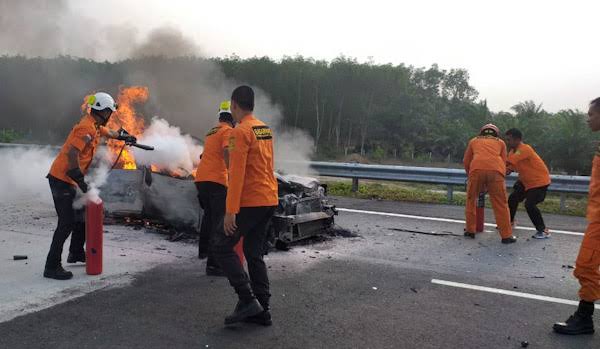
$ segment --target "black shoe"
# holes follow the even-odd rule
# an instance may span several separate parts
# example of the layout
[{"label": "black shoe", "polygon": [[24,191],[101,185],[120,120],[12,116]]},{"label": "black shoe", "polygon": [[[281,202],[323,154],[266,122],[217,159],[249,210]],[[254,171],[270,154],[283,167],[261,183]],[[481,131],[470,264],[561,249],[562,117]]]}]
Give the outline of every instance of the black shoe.
[{"label": "black shoe", "polygon": [[592,334],[595,332],[592,317],[588,317],[584,318],[575,314],[571,316],[566,322],[562,323],[555,323],[553,327],[554,331],[561,334],[571,335],[588,334]]},{"label": "black shoe", "polygon": [[594,303],[590,302],[581,301],[577,310],[566,322],[554,324],[553,329],[557,333],[570,335],[589,334],[594,334],[594,328],[592,315],[594,310]]},{"label": "black shoe", "polygon": [[208,257],[209,257],[209,247],[208,242],[206,242],[200,241],[198,247],[198,257],[200,260],[205,259]]},{"label": "black shoe", "polygon": [[60,264],[59,266],[53,269],[47,268],[45,268],[43,276],[47,278],[49,278],[59,280],[68,280],[72,278],[73,276],[72,272],[64,270],[62,266]]},{"label": "black shoe", "polygon": [[266,310],[261,313],[257,315],[248,317],[243,322],[250,323],[261,325],[266,327],[271,326],[272,326],[272,319],[270,311]]},{"label": "black shoe", "polygon": [[502,239],[501,242],[504,244],[508,244],[515,243],[517,242],[517,238],[514,236],[510,236],[512,237]]},{"label": "black shoe", "polygon": [[209,276],[214,276],[218,277],[225,276],[224,272],[223,271],[220,267],[214,266],[208,266],[207,264],[206,269],[206,275]]},{"label": "black shoe", "polygon": [[257,315],[263,312],[263,309],[259,302],[255,298],[251,301],[247,302],[238,301],[238,302],[234,311],[232,314],[225,318],[225,325],[227,325],[240,322],[245,320],[246,318]]},{"label": "black shoe", "polygon": [[71,252],[70,251],[67,259],[67,263],[75,263],[80,262],[85,263],[86,261],[86,257],[85,252],[75,253]]},{"label": "black shoe", "polygon": [[472,239],[475,239],[475,233],[465,232],[464,231],[464,236]]}]

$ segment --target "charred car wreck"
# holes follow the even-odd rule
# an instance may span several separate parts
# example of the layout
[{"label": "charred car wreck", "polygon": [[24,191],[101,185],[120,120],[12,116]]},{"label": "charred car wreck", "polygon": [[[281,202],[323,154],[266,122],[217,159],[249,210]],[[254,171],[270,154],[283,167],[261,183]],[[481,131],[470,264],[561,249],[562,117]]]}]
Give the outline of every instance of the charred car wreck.
[{"label": "charred car wreck", "polygon": [[[203,214],[196,196],[196,189],[192,180],[188,178],[178,178],[165,174],[153,172],[148,168],[140,168],[135,170],[126,170],[116,169],[110,172],[107,184],[101,188],[101,195],[104,202],[106,218],[145,218],[164,221],[176,229],[190,233],[198,233]],[[269,244],[280,249],[287,249],[291,243],[327,233],[334,225],[334,217],[337,213],[335,206],[330,203],[327,197],[327,187],[314,178],[291,175],[276,174],[278,183],[279,203],[269,231]]]}]

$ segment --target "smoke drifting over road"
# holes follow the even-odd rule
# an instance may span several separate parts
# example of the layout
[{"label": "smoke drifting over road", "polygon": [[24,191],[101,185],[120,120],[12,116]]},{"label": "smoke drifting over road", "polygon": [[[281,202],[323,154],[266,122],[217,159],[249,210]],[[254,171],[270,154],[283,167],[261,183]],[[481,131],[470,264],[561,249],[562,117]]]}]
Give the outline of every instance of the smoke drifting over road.
[{"label": "smoke drifting over road", "polygon": [[[64,71],[60,74],[61,86],[77,86],[81,94],[76,100],[93,91],[104,90],[114,94],[120,85],[136,85],[149,86],[150,98],[144,106],[140,106],[146,116],[158,115],[183,131],[200,138],[217,122],[217,111],[220,101],[229,98],[233,88],[242,83],[228,79],[217,64],[203,56],[201,46],[175,27],[157,27],[142,36],[140,29],[130,24],[108,26],[93,17],[93,9],[88,13],[76,13],[66,0],[42,0],[22,1],[0,0],[0,54],[48,57],[67,55],[101,61],[105,60],[122,64],[120,81],[90,81],[76,71]],[[262,90],[256,89],[256,115],[272,126],[275,131],[276,162],[283,160],[306,161],[312,153],[312,138],[297,129],[283,132],[281,111]],[[76,111],[70,103],[73,97],[60,91],[61,87],[57,85],[56,90],[47,92],[53,96],[48,99],[59,115],[53,116],[56,122],[72,125],[76,120]],[[24,96],[22,101],[13,101],[16,105],[28,107],[22,114],[33,115],[38,118],[26,125],[30,130],[47,121],[48,113],[41,113],[31,101],[45,96]],[[292,172],[306,174],[309,168],[297,167]],[[11,81],[11,86],[27,85],[28,81]],[[65,138],[65,134],[50,137],[59,141]],[[59,66],[48,70],[65,69]],[[19,118],[11,114],[8,118]],[[15,119],[12,124],[20,121]]]},{"label": "smoke drifting over road", "polygon": [[27,150],[17,149],[0,149],[0,161],[3,165],[3,170],[0,176],[0,203],[6,203],[34,197],[39,198],[44,201],[51,200],[51,195],[48,181],[45,177],[48,172],[56,151],[50,149],[40,148]]}]

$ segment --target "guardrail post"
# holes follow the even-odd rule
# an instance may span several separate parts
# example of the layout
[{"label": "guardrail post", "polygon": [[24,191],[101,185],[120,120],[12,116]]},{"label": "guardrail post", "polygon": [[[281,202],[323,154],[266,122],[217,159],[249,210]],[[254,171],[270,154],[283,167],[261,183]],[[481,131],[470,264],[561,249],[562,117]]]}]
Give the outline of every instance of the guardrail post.
[{"label": "guardrail post", "polygon": [[454,202],[453,201],[453,185],[449,184],[451,185],[447,185],[447,201],[450,203]]},{"label": "guardrail post", "polygon": [[352,192],[358,192],[359,184],[359,179],[357,178],[352,178]]},{"label": "guardrail post", "polygon": [[560,206],[559,210],[561,213],[565,211],[566,207],[566,194],[563,192],[561,192],[560,195]]}]

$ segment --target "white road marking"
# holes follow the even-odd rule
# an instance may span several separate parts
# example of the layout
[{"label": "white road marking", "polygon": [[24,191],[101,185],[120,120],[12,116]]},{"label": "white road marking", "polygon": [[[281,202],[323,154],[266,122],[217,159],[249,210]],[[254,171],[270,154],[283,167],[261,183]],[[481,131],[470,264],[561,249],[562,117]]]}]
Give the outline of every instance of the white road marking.
[{"label": "white road marking", "polygon": [[[374,211],[361,210],[342,208],[337,208],[337,210],[342,212],[357,213],[385,216],[403,218],[422,220],[452,223],[463,224],[467,223],[463,220],[460,220],[444,218],[403,214]],[[552,230],[551,228],[550,232],[560,234],[578,236],[583,236],[585,233],[569,231],[561,230]],[[535,228],[518,226],[517,225],[516,229],[532,231],[535,231]],[[485,223],[485,226],[496,227],[496,225],[491,223]]]},{"label": "white road marking", "polygon": [[[580,302],[566,299],[545,296],[528,293],[507,290],[489,287],[480,286],[436,279],[432,279],[431,283],[440,285],[486,292],[497,294],[512,296],[523,298],[569,305],[577,306]],[[600,305],[595,305],[595,309],[600,309]]]}]

